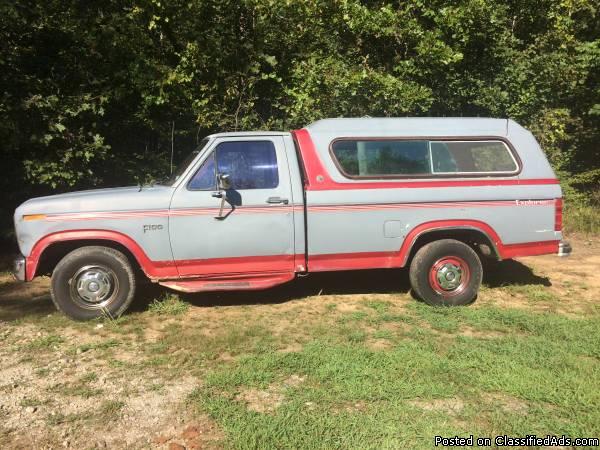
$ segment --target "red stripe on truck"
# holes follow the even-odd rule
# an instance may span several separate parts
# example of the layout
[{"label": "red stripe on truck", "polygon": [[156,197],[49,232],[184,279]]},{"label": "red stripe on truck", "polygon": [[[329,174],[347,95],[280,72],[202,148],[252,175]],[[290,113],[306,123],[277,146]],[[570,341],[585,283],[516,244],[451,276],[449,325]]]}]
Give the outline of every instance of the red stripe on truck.
[{"label": "red stripe on truck", "polygon": [[532,256],[548,254],[557,254],[560,240],[554,240],[552,241],[545,241],[504,245],[502,248],[502,259],[509,259],[517,257]]},{"label": "red stripe on truck", "polygon": [[[403,209],[459,208],[500,207],[531,206],[549,206],[561,201],[561,199],[517,199],[513,200],[484,200],[462,201],[418,202],[390,203],[325,204],[309,204],[308,208],[310,212],[326,212],[349,211]],[[217,215],[219,208],[186,208],[184,209],[158,210],[140,210],[116,211],[112,213],[102,212],[66,213],[46,214],[44,220],[50,222],[108,220],[129,220],[144,217],[196,217],[206,215]],[[254,206],[236,207],[233,214],[286,214],[292,212],[303,212],[303,204],[276,206]]]},{"label": "red stripe on truck", "polygon": [[177,260],[176,263],[180,276],[185,277],[197,275],[208,276],[212,275],[264,273],[273,272],[288,272],[293,273],[293,263],[295,258],[295,254],[286,254],[282,255],[252,256],[198,259],[182,260]]}]

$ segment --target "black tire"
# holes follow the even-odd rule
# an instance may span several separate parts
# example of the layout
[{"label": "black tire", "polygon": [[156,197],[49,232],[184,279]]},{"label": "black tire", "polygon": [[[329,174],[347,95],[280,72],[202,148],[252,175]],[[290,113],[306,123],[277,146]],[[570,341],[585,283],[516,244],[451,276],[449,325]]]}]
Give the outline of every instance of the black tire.
[{"label": "black tire", "polygon": [[130,305],[134,297],[136,285],[135,274],[126,256],[117,250],[108,247],[98,246],[85,246],[77,249],[69,253],[58,263],[53,272],[51,280],[51,294],[53,302],[58,309],[75,320],[88,320],[100,317],[107,317],[114,318],[120,316]]},{"label": "black tire", "polygon": [[470,247],[462,242],[451,239],[442,239],[425,245],[418,250],[411,263],[409,274],[411,285],[415,294],[426,303],[433,306],[452,306],[465,305],[473,302],[476,298],[481,283],[483,271],[480,259],[475,251]]}]

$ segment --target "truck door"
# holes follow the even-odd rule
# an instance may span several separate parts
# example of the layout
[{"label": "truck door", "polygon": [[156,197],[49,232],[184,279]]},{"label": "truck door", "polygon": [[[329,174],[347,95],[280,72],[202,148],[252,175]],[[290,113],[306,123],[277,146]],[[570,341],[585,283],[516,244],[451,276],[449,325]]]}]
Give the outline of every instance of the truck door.
[{"label": "truck door", "polygon": [[[203,154],[189,177],[180,184],[172,199],[170,212],[169,227],[173,255],[180,277],[210,276],[242,274],[294,272],[294,220],[293,203],[288,164],[282,136],[252,136],[248,137],[218,137]],[[220,193],[216,182],[219,175],[229,175],[230,188]],[[227,199],[220,214],[221,194],[225,194]]]}]

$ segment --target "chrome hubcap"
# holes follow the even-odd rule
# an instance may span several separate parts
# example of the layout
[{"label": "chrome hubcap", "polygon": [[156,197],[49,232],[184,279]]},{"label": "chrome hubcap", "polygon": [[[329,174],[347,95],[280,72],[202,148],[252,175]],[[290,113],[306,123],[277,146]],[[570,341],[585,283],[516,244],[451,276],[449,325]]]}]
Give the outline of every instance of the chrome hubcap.
[{"label": "chrome hubcap", "polygon": [[451,263],[446,263],[437,270],[436,277],[439,284],[442,289],[447,290],[453,290],[460,286],[462,278],[462,269],[458,266]]},{"label": "chrome hubcap", "polygon": [[114,272],[109,268],[102,266],[85,266],[78,270],[73,277],[69,280],[71,295],[72,299],[81,306],[88,309],[99,309],[104,307],[110,303],[114,298],[118,289],[118,281]]}]

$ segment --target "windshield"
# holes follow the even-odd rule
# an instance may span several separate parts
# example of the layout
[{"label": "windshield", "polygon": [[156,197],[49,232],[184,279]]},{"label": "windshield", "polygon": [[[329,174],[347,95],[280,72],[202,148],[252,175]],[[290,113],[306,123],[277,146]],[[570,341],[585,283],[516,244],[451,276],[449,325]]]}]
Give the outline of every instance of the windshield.
[{"label": "windshield", "polygon": [[196,157],[203,149],[207,144],[209,140],[208,138],[204,138],[200,143],[197,148],[188,155],[175,169],[170,176],[166,181],[159,183],[167,186],[172,186],[181,176]]}]

